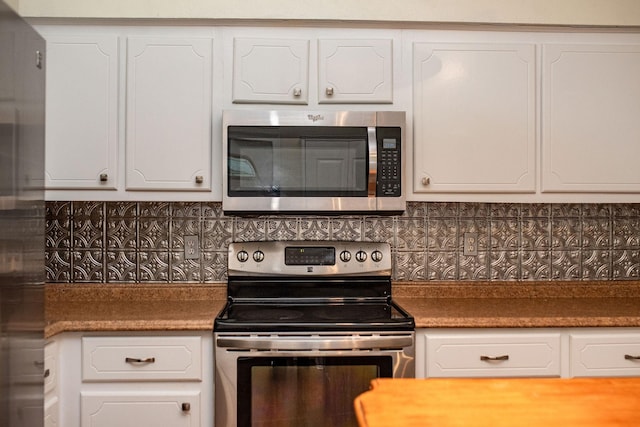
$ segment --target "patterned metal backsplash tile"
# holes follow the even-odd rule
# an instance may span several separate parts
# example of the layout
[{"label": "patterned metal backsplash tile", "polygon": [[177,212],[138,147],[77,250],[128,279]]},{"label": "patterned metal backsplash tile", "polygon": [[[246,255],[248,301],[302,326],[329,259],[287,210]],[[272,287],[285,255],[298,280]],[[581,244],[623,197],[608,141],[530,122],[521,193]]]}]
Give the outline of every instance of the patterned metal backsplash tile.
[{"label": "patterned metal backsplash tile", "polygon": [[[47,202],[46,207],[46,275],[49,282],[193,282],[226,282],[227,246],[232,241],[267,240],[320,240],[387,241],[392,247],[394,280],[418,281],[441,280],[640,280],[640,204],[564,204],[410,203],[402,216],[283,216],[233,217],[224,215],[220,203],[108,202]],[[199,259],[186,259],[184,236],[198,236]],[[464,233],[473,233],[477,245],[473,254],[464,254]]]}]

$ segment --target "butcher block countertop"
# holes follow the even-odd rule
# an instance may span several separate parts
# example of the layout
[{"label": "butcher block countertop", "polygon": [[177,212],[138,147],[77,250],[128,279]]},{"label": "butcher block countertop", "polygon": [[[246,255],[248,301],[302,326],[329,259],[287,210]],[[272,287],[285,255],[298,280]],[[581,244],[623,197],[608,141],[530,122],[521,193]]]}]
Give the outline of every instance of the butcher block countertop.
[{"label": "butcher block countertop", "polygon": [[520,379],[477,379],[377,379],[372,381],[372,390],[359,395],[354,403],[359,425],[363,427],[386,427],[391,426],[414,427],[509,427],[518,426],[571,427],[640,426],[640,378]]},{"label": "butcher block countertop", "polygon": [[[621,282],[456,282],[394,283],[393,290],[394,299],[416,319],[416,326],[433,328],[444,327],[464,328],[487,327],[640,327],[640,281]],[[62,332],[77,331],[212,330],[214,318],[223,307],[226,297],[226,284],[87,284],[73,283],[69,284],[50,284],[46,285],[45,315],[47,322],[44,336],[49,337]]]}]

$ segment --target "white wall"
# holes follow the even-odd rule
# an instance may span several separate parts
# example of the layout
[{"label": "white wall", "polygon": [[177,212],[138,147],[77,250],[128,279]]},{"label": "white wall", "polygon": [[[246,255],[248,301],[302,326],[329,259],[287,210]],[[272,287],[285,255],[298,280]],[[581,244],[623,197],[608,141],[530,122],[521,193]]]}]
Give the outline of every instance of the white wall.
[{"label": "white wall", "polygon": [[83,18],[134,18],[223,19],[278,19],[379,21],[457,23],[458,22],[555,25],[640,26],[640,1],[636,0],[389,0],[193,0],[186,1],[148,0],[8,0],[24,17]]}]

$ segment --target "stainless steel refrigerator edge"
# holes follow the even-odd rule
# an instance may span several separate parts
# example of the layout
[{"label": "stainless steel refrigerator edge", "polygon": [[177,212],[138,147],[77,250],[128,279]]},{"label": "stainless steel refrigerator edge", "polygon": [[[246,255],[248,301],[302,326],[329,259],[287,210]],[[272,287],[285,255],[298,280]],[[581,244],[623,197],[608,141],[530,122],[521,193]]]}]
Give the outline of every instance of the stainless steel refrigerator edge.
[{"label": "stainless steel refrigerator edge", "polygon": [[44,424],[43,386],[44,382],[44,255],[45,244],[44,179],[44,119],[45,77],[44,61],[45,41],[5,3],[0,0],[0,427],[38,427]]}]

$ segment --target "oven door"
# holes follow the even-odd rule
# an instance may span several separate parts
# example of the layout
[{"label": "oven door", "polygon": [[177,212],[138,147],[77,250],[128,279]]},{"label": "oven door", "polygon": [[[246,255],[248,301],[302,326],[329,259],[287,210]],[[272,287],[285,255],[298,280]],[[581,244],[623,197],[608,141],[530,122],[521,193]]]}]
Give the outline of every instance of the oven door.
[{"label": "oven door", "polygon": [[322,427],[329,426],[357,426],[353,403],[356,396],[369,389],[371,380],[382,377],[411,377],[415,376],[414,359],[414,333],[407,333],[358,335],[354,334],[275,335],[232,336],[225,334],[216,334],[215,357],[216,361],[215,414],[217,427],[294,426]]}]

